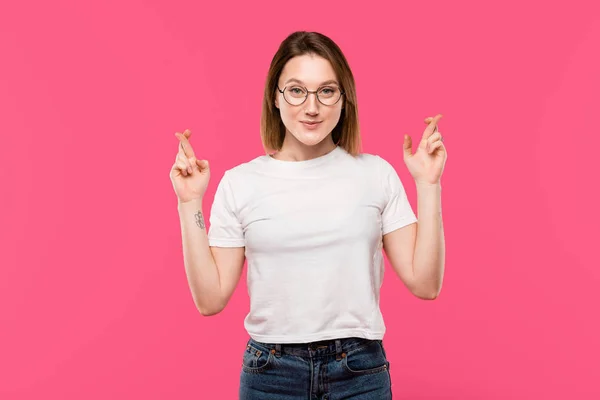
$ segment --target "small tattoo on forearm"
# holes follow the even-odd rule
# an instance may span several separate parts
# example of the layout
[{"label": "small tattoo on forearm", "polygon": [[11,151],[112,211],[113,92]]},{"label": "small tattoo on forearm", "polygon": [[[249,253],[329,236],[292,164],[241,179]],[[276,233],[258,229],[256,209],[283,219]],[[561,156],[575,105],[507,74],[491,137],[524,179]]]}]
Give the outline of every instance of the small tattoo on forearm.
[{"label": "small tattoo on forearm", "polygon": [[206,228],[205,227],[205,224],[203,216],[201,211],[198,211],[195,215],[196,224],[202,229]]}]

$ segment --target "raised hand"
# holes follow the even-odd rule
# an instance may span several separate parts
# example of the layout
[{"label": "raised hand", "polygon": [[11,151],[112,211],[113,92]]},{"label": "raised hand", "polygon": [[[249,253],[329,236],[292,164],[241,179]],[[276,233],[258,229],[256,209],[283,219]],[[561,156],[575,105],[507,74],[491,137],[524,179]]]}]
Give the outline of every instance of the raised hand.
[{"label": "raised hand", "polygon": [[432,118],[429,117],[424,120],[427,125],[421,140],[415,153],[412,153],[412,140],[409,135],[405,135],[404,140],[404,160],[410,173],[417,184],[439,184],[447,158],[447,154],[441,134],[437,129],[438,122],[443,115],[439,114]]},{"label": "raised hand", "polygon": [[181,133],[176,131],[175,135],[179,140],[179,144],[175,162],[170,171],[170,177],[176,194],[180,203],[202,198],[206,191],[210,177],[210,172],[208,160],[198,160],[192,147],[189,141],[192,132],[188,129]]}]

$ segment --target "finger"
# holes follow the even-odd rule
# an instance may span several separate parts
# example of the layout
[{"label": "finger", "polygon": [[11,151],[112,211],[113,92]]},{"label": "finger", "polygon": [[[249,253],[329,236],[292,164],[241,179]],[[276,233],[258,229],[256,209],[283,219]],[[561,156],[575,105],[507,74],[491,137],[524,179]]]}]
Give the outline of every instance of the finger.
[{"label": "finger", "polygon": [[195,154],[191,145],[188,139],[188,138],[191,134],[190,130],[186,130],[187,136],[184,134],[177,132],[175,133],[176,137],[180,140],[180,146],[182,147],[183,151],[187,157],[195,157]]},{"label": "finger", "polygon": [[206,160],[196,160],[196,163],[200,171],[201,172],[205,172],[203,171],[209,170],[209,162]]},{"label": "finger", "polygon": [[183,140],[181,136],[181,133],[177,132],[176,131],[175,135],[179,141],[178,148],[178,154],[182,154],[185,156],[186,154],[185,149],[183,144]]},{"label": "finger", "polygon": [[[180,141],[179,144],[178,149],[178,153],[176,154],[179,154],[185,158],[188,159],[192,157],[188,157],[188,153],[190,150],[185,151],[184,145],[182,141]],[[193,150],[191,150],[192,154],[193,152]]]},{"label": "finger", "polygon": [[405,135],[404,138],[403,149],[404,157],[406,158],[412,156],[412,139],[409,135]]},{"label": "finger", "polygon": [[429,124],[434,118],[435,117],[428,117],[424,119],[425,124]]},{"label": "finger", "polygon": [[187,176],[189,175],[188,168],[186,164],[178,160],[175,164],[176,168],[179,169],[179,170],[183,176]]},{"label": "finger", "polygon": [[[425,119],[425,122],[426,124],[430,124],[433,119],[432,117],[429,117]],[[434,133],[438,131],[438,125],[436,124],[434,128]]]},{"label": "finger", "polygon": [[190,143],[189,138],[192,134],[189,129],[186,129],[183,133],[177,132],[176,131],[175,135],[179,140],[179,147],[183,152],[186,156],[190,157],[194,155],[194,149],[193,149],[191,144]]},{"label": "finger", "polygon": [[[443,114],[439,114],[434,117],[430,119],[428,125],[425,130],[420,144],[423,147],[425,147],[427,143],[427,139],[432,135],[436,128],[439,120],[441,119],[442,115]],[[428,120],[427,118],[426,121]]]},{"label": "finger", "polygon": [[171,169],[172,171],[176,171],[177,176],[178,175],[181,175],[182,173],[180,169],[177,164],[178,163],[174,163]]},{"label": "finger", "polygon": [[177,162],[181,163],[186,166],[186,168],[187,172],[191,174],[193,170],[195,163],[195,158],[188,158],[183,155],[184,154],[178,153],[177,158]]},{"label": "finger", "polygon": [[432,118],[431,117],[427,118],[429,119],[428,126],[426,127],[425,134],[429,137],[434,131],[437,127],[439,121],[442,117],[442,114],[437,114],[436,116]]},{"label": "finger", "polygon": [[427,140],[427,145],[429,146],[433,143],[438,140],[441,140],[442,137],[441,132],[437,131],[431,135]]},{"label": "finger", "polygon": [[442,148],[443,148],[443,142],[441,141],[437,141],[435,142],[429,146],[428,154],[433,154],[437,149]]}]

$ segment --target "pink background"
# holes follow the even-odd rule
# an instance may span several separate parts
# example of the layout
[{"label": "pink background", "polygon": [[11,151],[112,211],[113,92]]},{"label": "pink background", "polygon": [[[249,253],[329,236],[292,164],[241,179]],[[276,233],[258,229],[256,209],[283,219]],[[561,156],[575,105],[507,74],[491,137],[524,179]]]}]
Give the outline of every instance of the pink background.
[{"label": "pink background", "polygon": [[447,254],[445,283],[440,298],[430,303],[411,296],[388,266],[381,303],[388,329],[384,342],[388,349],[395,399],[600,399],[598,193],[600,60],[600,15],[596,1],[570,1],[560,5],[547,2],[404,2],[353,7],[346,1],[242,3],[179,1],[110,1],[94,4],[73,1],[3,2],[0,8],[0,200],[0,399],[236,399],[242,356],[248,338],[242,323],[249,306],[244,278],[223,314],[203,318],[195,309],[185,276],[176,199],[168,175],[178,147],[174,132],[190,128],[195,152],[211,161],[212,175],[205,213],[224,170],[262,154],[259,129],[262,90],[269,63],[280,42],[294,30],[316,30],[333,38],[346,54],[356,77],[364,152],[379,154],[396,166],[416,210],[415,187],[402,160],[402,135],[422,136],[425,117],[444,113],[440,126],[449,155],[442,183]]}]

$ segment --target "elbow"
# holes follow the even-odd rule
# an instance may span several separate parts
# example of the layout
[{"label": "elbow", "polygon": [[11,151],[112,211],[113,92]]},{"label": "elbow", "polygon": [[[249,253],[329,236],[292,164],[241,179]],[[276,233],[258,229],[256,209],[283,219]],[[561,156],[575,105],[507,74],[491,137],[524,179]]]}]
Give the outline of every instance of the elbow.
[{"label": "elbow", "polygon": [[420,299],[425,300],[433,300],[437,299],[441,291],[441,287],[440,287],[433,290],[427,290],[417,291],[413,292],[414,295]]},{"label": "elbow", "polygon": [[434,292],[429,294],[418,296],[420,299],[427,300],[435,300],[439,296],[439,292]]},{"label": "elbow", "polygon": [[412,294],[416,296],[417,298],[425,300],[434,300],[438,298],[442,288],[443,280],[435,278],[437,279],[424,279],[414,280],[410,286]]},{"label": "elbow", "polygon": [[198,310],[202,316],[207,316],[205,317],[213,316],[219,314],[222,310],[223,309],[213,308],[209,308],[197,307]]},{"label": "elbow", "polygon": [[201,315],[207,317],[213,316],[219,314],[220,311],[207,311],[199,310]]},{"label": "elbow", "polygon": [[218,304],[214,304],[209,306],[205,305],[201,305],[196,303],[196,307],[202,316],[213,316],[218,314],[222,311],[223,311],[224,307]]}]

